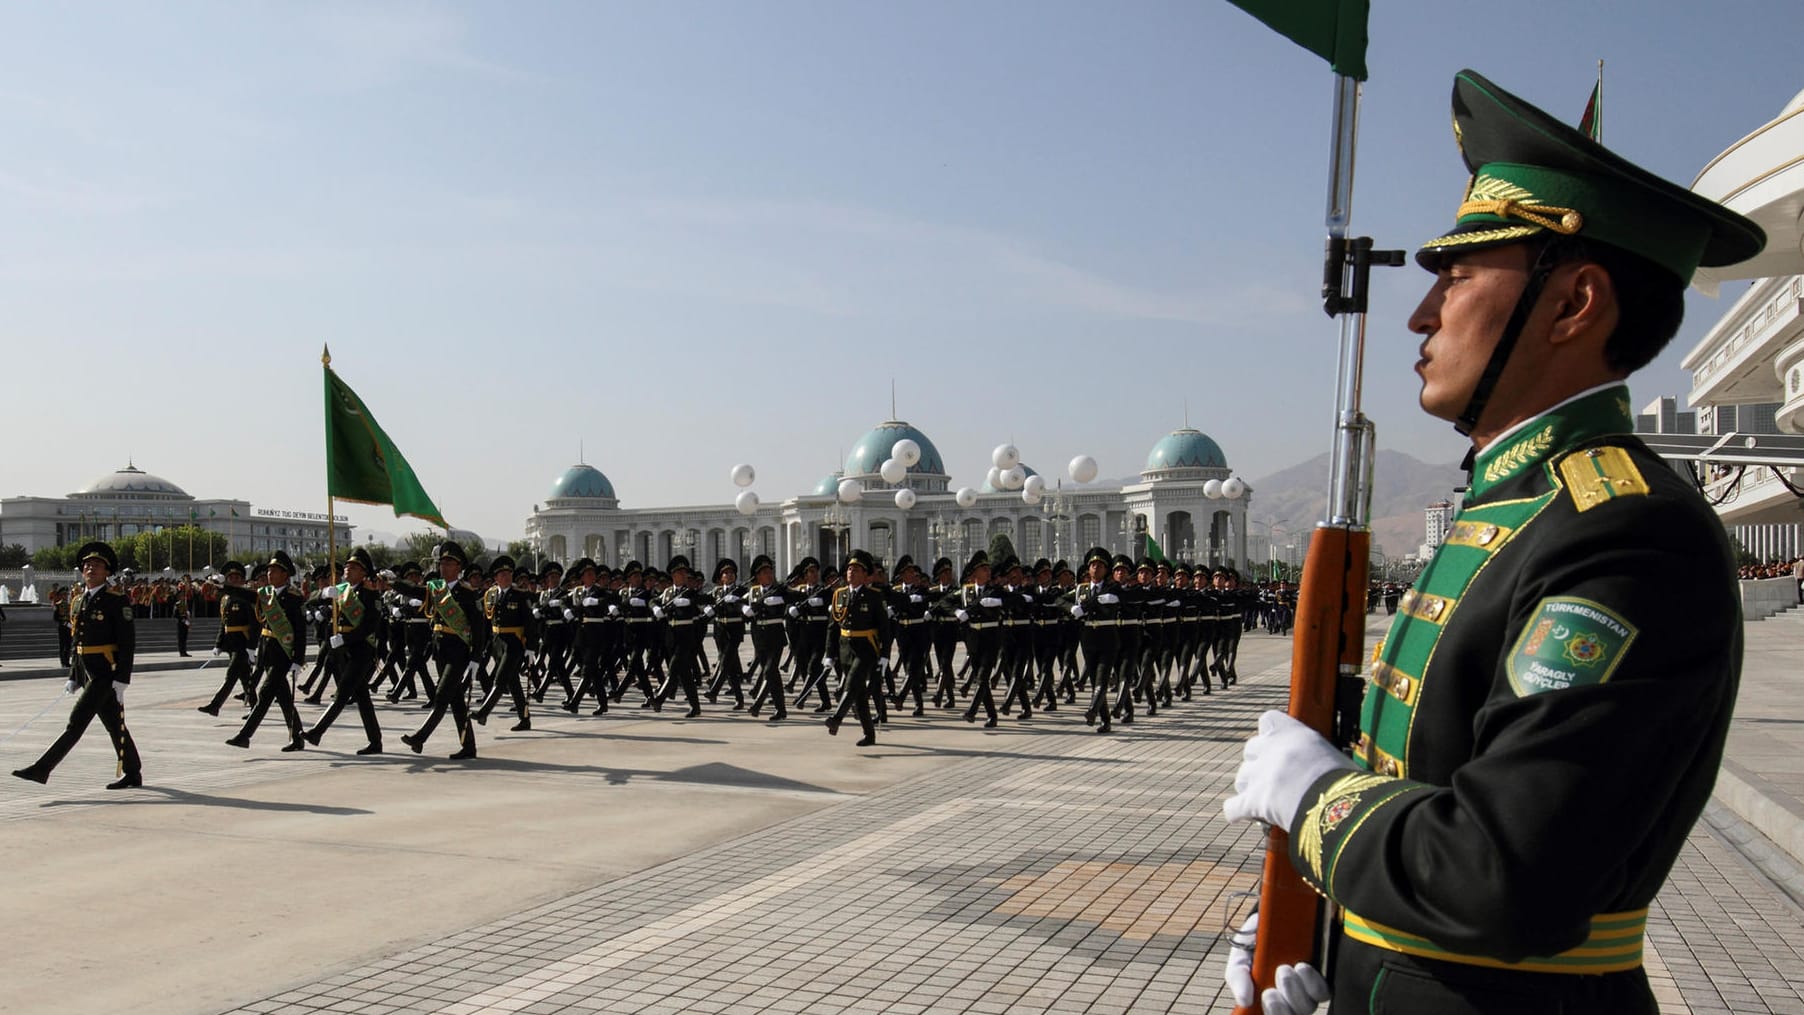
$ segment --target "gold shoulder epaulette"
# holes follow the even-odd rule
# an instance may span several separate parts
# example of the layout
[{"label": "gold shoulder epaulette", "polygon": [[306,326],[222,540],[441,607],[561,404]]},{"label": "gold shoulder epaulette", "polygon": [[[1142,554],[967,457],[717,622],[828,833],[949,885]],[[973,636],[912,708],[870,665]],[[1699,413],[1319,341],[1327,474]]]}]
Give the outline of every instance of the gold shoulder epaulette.
[{"label": "gold shoulder epaulette", "polygon": [[1649,485],[1626,451],[1620,447],[1608,446],[1587,449],[1566,456],[1559,464],[1559,471],[1578,511],[1583,512],[1618,497],[1649,494]]}]

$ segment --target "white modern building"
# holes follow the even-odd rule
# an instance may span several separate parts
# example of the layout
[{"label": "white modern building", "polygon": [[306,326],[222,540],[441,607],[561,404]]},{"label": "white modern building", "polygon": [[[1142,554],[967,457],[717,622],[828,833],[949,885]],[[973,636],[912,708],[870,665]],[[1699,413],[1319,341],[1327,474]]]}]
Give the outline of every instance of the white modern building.
[{"label": "white modern building", "polygon": [[[960,563],[998,533],[1006,533],[1023,560],[1067,558],[1075,568],[1086,549],[1098,545],[1134,556],[1150,533],[1169,557],[1247,567],[1247,508],[1253,490],[1234,476],[1217,442],[1188,426],[1162,437],[1151,449],[1137,482],[1121,485],[1081,485],[1046,474],[1044,498],[1030,505],[1019,491],[994,490],[984,483],[970,507],[962,507],[939,451],[925,433],[905,421],[880,422],[856,441],[841,470],[823,478],[811,491],[741,513],[734,504],[625,509],[610,480],[595,466],[579,462],[560,475],[525,523],[526,538],[539,556],[566,563],[584,555],[613,568],[632,560],[660,566],[679,552],[706,571],[722,556],[736,557],[742,567],[753,554],[769,554],[783,573],[806,555],[837,564],[851,548],[862,548],[889,562],[905,552],[923,564],[944,555]],[[896,485],[885,482],[879,469],[904,437],[917,443],[921,456]],[[846,479],[858,499],[847,502],[839,494]]]},{"label": "white modern building", "polygon": [[[1804,153],[1804,92],[1800,92],[1771,120],[1729,147],[1701,171],[1691,189],[1752,219],[1768,233],[1764,253],[1740,265],[1698,271],[1695,283],[1709,293],[1724,281],[1751,280],[1752,284],[1685,357],[1681,365],[1693,374],[1687,402],[1696,411],[1697,459],[1709,495],[1726,524],[1752,553],[1764,559],[1783,559],[1799,552],[1797,522],[1804,517],[1797,490],[1804,489],[1804,437],[1804,396]],[[1666,419],[1659,419],[1653,428],[1663,430]]]},{"label": "white modern building", "polygon": [[[324,561],[330,528],[324,513],[257,507],[242,499],[199,499],[168,480],[141,470],[129,461],[127,466],[100,477],[83,488],[63,497],[18,496],[0,499],[0,545],[22,544],[28,552],[92,539],[107,540],[190,525],[226,536],[232,556],[244,559],[282,549],[298,561],[310,558]],[[336,539],[340,545],[350,545],[352,527],[341,515]]]},{"label": "white modern building", "polygon": [[1425,560],[1431,558],[1437,549],[1445,540],[1450,531],[1458,507],[1452,500],[1444,500],[1429,505],[1425,510],[1425,541],[1418,549],[1418,558]]}]

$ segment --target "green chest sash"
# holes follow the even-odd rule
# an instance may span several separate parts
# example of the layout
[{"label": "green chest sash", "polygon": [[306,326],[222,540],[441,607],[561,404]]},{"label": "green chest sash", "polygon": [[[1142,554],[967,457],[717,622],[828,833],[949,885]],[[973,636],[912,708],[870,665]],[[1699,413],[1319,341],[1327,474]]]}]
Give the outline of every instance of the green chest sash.
[{"label": "green chest sash", "polygon": [[336,623],[337,633],[344,633],[354,630],[362,624],[365,614],[365,604],[355,588],[347,583],[342,583],[337,586],[337,616]]},{"label": "green chest sash", "polygon": [[285,653],[292,657],[295,649],[296,632],[281,602],[282,591],[272,586],[264,586],[258,590],[258,621],[264,630],[276,638]]},{"label": "green chest sash", "polygon": [[455,597],[453,587],[441,579],[431,579],[427,584],[430,595],[429,604],[434,625],[443,627],[468,644],[473,642],[471,620]]}]

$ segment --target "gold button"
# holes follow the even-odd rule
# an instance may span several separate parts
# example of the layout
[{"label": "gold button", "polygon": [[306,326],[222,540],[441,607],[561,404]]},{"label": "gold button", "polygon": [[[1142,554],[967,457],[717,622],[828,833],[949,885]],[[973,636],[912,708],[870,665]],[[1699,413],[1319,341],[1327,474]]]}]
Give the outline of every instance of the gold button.
[{"label": "gold button", "polygon": [[1477,542],[1481,545],[1487,545],[1497,537],[1499,531],[1497,526],[1487,524],[1480,529],[1477,538]]}]

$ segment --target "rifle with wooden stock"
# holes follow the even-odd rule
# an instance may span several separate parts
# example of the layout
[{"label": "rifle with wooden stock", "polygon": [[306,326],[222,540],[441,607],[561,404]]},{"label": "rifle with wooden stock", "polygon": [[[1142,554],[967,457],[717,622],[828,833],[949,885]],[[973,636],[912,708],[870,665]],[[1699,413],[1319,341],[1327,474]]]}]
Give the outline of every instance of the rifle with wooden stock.
[{"label": "rifle with wooden stock", "polygon": [[[1349,236],[1361,80],[1367,77],[1364,58],[1368,0],[1230,0],[1264,23],[1328,60],[1336,70],[1322,295],[1325,312],[1340,321],[1335,420],[1326,508],[1307,549],[1295,619],[1288,714],[1332,739],[1335,733],[1336,688],[1342,678],[1357,679],[1363,660],[1374,428],[1361,409],[1367,292],[1371,266],[1404,264],[1403,251],[1374,251],[1371,238]],[[1288,830],[1269,828],[1251,976],[1259,991],[1272,987],[1278,966],[1310,962],[1322,968],[1328,921],[1322,898],[1296,873],[1290,861]],[[1238,1015],[1257,1015],[1258,1000],[1235,1010]]]}]

